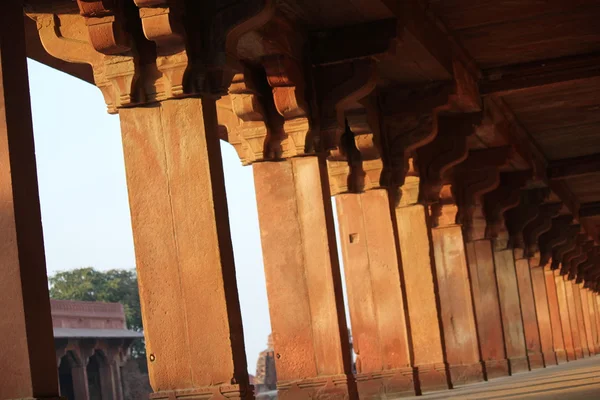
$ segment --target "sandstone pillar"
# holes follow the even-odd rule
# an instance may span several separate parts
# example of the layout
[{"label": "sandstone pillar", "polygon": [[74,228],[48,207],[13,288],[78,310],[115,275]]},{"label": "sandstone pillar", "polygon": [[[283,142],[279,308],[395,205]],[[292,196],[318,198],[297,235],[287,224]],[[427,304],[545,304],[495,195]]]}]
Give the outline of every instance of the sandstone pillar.
[{"label": "sandstone pillar", "polygon": [[83,365],[77,365],[73,366],[71,370],[75,400],[89,400],[88,381],[86,368],[85,364]]},{"label": "sandstone pillar", "polygon": [[[436,228],[431,229],[436,269],[436,281],[439,295],[442,327],[447,361],[449,365],[450,374],[453,385],[466,384],[483,380],[483,374],[478,345],[478,338],[474,315],[468,269],[463,238],[462,227],[454,222],[457,209],[453,204],[442,205],[441,215]],[[443,191],[450,189],[446,187]]]},{"label": "sandstone pillar", "polygon": [[436,295],[435,278],[435,262],[433,258],[432,244],[428,222],[428,215],[426,207],[421,204],[416,203],[418,190],[419,178],[408,176],[402,190],[402,197],[394,212],[396,230],[401,256],[401,269],[406,297],[407,319],[412,347],[413,360],[419,387],[422,392],[447,389],[449,384],[449,379],[444,357],[442,340]]},{"label": "sandstone pillar", "polygon": [[560,275],[560,270],[554,270],[553,272],[559,308],[560,319],[565,347],[565,351],[567,355],[567,361],[572,361],[576,359],[574,344],[574,340],[572,331],[565,283],[562,275]]},{"label": "sandstone pillar", "polygon": [[565,343],[561,319],[560,310],[554,272],[549,269],[545,269],[544,272],[546,288],[552,332],[553,343],[553,347],[558,363],[562,363],[567,362],[567,355],[565,349]]},{"label": "sandstone pillar", "polygon": [[358,194],[345,193],[336,196],[336,201],[344,268],[352,329],[353,347],[356,357],[356,376],[360,399],[380,399],[383,392],[388,396],[415,395],[413,372],[410,361],[403,297],[395,239],[390,212],[390,207],[387,190],[377,189]]},{"label": "sandstone pillar", "polygon": [[0,263],[2,271],[0,282],[0,303],[2,307],[2,317],[0,321],[0,346],[3,360],[0,366],[0,399],[59,399],[59,393],[46,270],[37,180],[35,154],[29,94],[23,21],[23,5],[21,1],[11,1],[3,4],[0,16],[0,200]]},{"label": "sandstone pillar", "polygon": [[484,362],[488,379],[508,375],[509,369],[505,348],[502,320],[500,310],[499,297],[494,260],[494,255],[491,241],[486,239],[466,242],[466,247],[475,312],[476,312],[477,327],[480,340],[481,355]]},{"label": "sandstone pillar", "polygon": [[541,342],[534,297],[531,276],[528,259],[523,257],[523,251],[520,249],[514,249],[515,263],[515,267],[522,313],[529,365],[531,369],[541,368],[544,366],[543,359],[541,352]]},{"label": "sandstone pillar", "polygon": [[486,230],[485,237],[492,239],[493,247],[493,254],[498,292],[507,357],[509,361],[511,375],[529,370],[525,337],[513,251],[509,244],[509,236],[506,225],[505,213],[519,205],[520,201],[520,189],[531,177],[531,171],[501,173],[499,186],[493,191],[484,196],[484,212],[486,219]]},{"label": "sandstone pillar", "polygon": [[586,325],[584,318],[582,299],[580,292],[580,288],[578,284],[574,281],[570,281],[572,287],[574,303],[576,314],[580,340],[582,352],[584,357],[588,357],[590,354],[588,343],[588,339]]},{"label": "sandstone pillar", "polygon": [[589,306],[588,302],[587,289],[583,288],[583,284],[578,284],[582,306],[583,322],[584,320],[587,343],[590,356],[595,355],[596,353],[594,336],[592,326],[592,320],[590,317]]},{"label": "sandstone pillar", "polygon": [[550,308],[548,299],[544,269],[539,266],[539,252],[537,256],[529,260],[530,262],[532,286],[534,296],[537,319],[539,330],[541,347],[545,366],[557,365],[557,357],[554,348],[553,332],[551,323]]},{"label": "sandstone pillar", "polygon": [[598,348],[600,348],[600,297],[597,292],[592,292],[592,305],[594,309],[594,313],[596,316],[596,332],[598,332],[598,339],[596,343],[598,343]]},{"label": "sandstone pillar", "polygon": [[244,399],[254,398],[248,381],[242,327],[229,226],[227,206],[217,125],[215,103],[213,99],[185,98],[142,107],[122,109],[120,113],[131,214],[151,385],[156,393],[152,395],[152,399],[175,399],[192,396],[200,397],[221,396]]},{"label": "sandstone pillar", "polygon": [[570,323],[573,341],[574,353],[574,358],[583,358],[584,356],[582,348],[581,334],[578,321],[574,296],[573,284],[566,276],[562,276],[564,283]]},{"label": "sandstone pillar", "polygon": [[483,196],[499,188],[501,182],[499,168],[507,163],[511,149],[506,146],[481,150],[471,150],[466,160],[454,168],[452,183],[453,196],[458,207],[456,223],[461,225],[465,244],[468,269],[481,357],[484,364],[487,379],[509,375],[509,368],[505,348],[492,244],[492,239],[486,237],[487,224],[484,208]]},{"label": "sandstone pillar", "polygon": [[600,323],[599,317],[596,310],[596,301],[595,299],[596,295],[591,289],[587,289],[588,301],[590,316],[591,323],[593,336],[593,342],[595,346],[596,354],[600,353],[600,331],[599,327]]},{"label": "sandstone pillar", "polygon": [[499,293],[500,305],[502,317],[507,356],[510,364],[511,374],[529,371],[525,333],[521,311],[518,286],[513,253],[513,249],[506,249],[503,245],[501,250],[495,247],[494,256]]},{"label": "sandstone pillar", "polygon": [[277,162],[264,162],[253,165],[264,262],[276,360],[279,396],[283,399],[304,399],[310,397],[345,396],[353,399],[357,397],[354,379],[351,374],[349,342],[343,304],[340,273],[337,259],[334,228],[326,163],[322,157],[309,156]]}]

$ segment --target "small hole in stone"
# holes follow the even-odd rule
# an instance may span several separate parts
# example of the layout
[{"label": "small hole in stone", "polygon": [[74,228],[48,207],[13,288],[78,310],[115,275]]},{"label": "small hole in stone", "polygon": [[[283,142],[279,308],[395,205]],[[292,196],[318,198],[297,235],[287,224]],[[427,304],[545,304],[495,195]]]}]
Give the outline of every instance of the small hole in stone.
[{"label": "small hole in stone", "polygon": [[358,243],[359,239],[359,235],[358,233],[354,233],[349,235],[349,242],[352,243]]},{"label": "small hole in stone", "polygon": [[280,360],[281,356],[278,352],[276,356],[278,360],[279,358]]},{"label": "small hole in stone", "polygon": [[149,358],[151,362],[153,362],[157,359],[156,358],[154,354],[150,354]]}]

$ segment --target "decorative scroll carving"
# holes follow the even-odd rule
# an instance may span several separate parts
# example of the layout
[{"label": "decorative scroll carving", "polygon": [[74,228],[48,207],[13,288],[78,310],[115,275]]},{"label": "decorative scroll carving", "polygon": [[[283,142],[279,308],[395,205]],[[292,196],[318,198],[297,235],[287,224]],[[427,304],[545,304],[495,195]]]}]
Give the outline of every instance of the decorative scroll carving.
[{"label": "decorative scroll carving", "polygon": [[[482,239],[485,234],[485,221],[483,217],[481,196],[497,188],[501,182],[498,168],[506,164],[511,154],[512,149],[507,146],[481,150],[469,151],[468,159],[454,168],[452,182],[452,190],[458,209],[456,223],[462,225],[464,238],[468,241]],[[474,225],[474,215],[478,212],[477,227]]]},{"label": "decorative scroll carving", "polygon": [[474,133],[475,128],[481,121],[481,113],[468,113],[470,114],[442,115],[437,116],[437,135],[431,143],[417,150],[417,163],[420,176],[420,186],[419,193],[421,202],[428,204],[437,203],[439,199],[439,195],[448,173],[453,167],[466,159],[468,154],[467,143],[467,137]]},{"label": "decorative scroll carving", "polygon": [[550,230],[552,226],[552,218],[558,215],[559,212],[562,207],[562,203],[555,203],[553,204],[545,204],[540,206],[538,214],[536,218],[524,227],[523,234],[525,248],[524,246],[525,257],[532,258],[539,249],[538,244],[539,236]]},{"label": "decorative scroll carving", "polygon": [[[565,255],[575,249],[577,242],[578,233],[582,230],[580,225],[570,225],[566,231],[566,235],[567,239],[564,244],[556,247],[553,251],[551,267],[552,270],[557,270],[561,265],[563,261]],[[563,274],[563,268],[561,268],[561,274]]]},{"label": "decorative scroll carving", "polygon": [[569,231],[569,228],[573,220],[573,215],[563,215],[555,218],[551,220],[551,229],[541,235],[538,242],[540,253],[540,265],[538,266],[545,267],[550,261],[555,247],[565,244],[567,240],[567,235]]},{"label": "decorative scroll carving", "polygon": [[539,205],[549,196],[550,190],[546,188],[541,189],[522,190],[519,205],[505,213],[506,225],[510,236],[509,243],[510,247],[521,249],[525,249],[525,244],[523,236],[523,230],[525,226],[535,219],[538,215]]}]

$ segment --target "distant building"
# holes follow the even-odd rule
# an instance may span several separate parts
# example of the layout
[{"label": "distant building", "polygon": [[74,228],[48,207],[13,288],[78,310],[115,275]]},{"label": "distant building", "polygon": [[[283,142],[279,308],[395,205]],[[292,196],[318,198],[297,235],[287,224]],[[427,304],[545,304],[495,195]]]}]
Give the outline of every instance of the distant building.
[{"label": "distant building", "polygon": [[277,377],[275,363],[275,357],[272,338],[270,334],[268,338],[267,348],[259,354],[256,370],[256,374],[254,378],[254,384],[256,393],[261,393],[276,390],[277,381]]},{"label": "distant building", "polygon": [[125,313],[121,304],[115,303],[51,300],[51,306],[55,346],[61,395],[70,400],[124,400],[121,370],[129,355],[129,347],[135,339],[142,338],[144,334],[126,329]]}]

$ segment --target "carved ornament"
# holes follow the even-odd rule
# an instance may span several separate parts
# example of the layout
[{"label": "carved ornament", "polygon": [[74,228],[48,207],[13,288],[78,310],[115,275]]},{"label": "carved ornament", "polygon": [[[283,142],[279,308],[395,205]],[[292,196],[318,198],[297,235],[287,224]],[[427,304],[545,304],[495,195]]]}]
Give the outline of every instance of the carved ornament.
[{"label": "carved ornament", "polygon": [[546,200],[550,193],[549,189],[545,188],[537,188],[539,189],[522,190],[521,192],[519,205],[505,213],[506,224],[510,237],[508,246],[519,249],[525,249],[525,243],[523,235],[523,231],[526,225],[533,221],[537,216],[539,211],[539,207],[545,199]]},{"label": "carved ornament", "polygon": [[556,203],[552,204],[545,204],[540,206],[538,214],[536,218],[524,227],[523,232],[525,256],[531,258],[539,251],[538,242],[539,236],[550,230],[552,226],[552,218],[556,217],[562,207],[562,203]]}]

